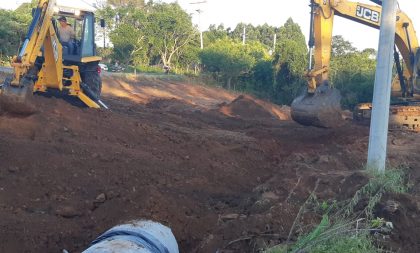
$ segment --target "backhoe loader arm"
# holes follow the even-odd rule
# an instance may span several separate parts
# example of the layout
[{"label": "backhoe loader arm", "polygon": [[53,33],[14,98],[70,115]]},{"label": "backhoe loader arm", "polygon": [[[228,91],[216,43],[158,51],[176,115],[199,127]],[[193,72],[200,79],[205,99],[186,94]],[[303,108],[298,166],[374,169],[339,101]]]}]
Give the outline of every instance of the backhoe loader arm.
[{"label": "backhoe loader arm", "polygon": [[[334,18],[335,15],[378,29],[380,28],[382,8],[381,6],[352,2],[345,0],[314,0],[315,12],[313,24],[313,28],[315,41],[315,63],[314,68],[309,71],[308,76],[308,92],[313,93],[318,86],[328,81],[328,70],[330,65],[332,46],[332,34]],[[414,27],[409,17],[403,12],[398,9],[397,16],[395,42],[404,60],[406,67],[406,77],[408,81],[413,75],[414,56],[419,45]]]},{"label": "backhoe loader arm", "polygon": [[53,69],[51,69],[52,73],[57,73],[52,81],[56,81],[60,82],[61,78],[57,78],[62,74],[60,63],[62,62],[62,50],[61,45],[58,40],[52,20],[54,12],[55,0],[39,0],[38,4],[33,13],[33,18],[21,49],[18,56],[15,56],[12,61],[12,65],[14,69],[14,77],[10,85],[21,86],[21,79],[28,74],[28,71],[33,68],[37,58],[41,53],[41,48],[43,48],[45,61],[52,65]]}]

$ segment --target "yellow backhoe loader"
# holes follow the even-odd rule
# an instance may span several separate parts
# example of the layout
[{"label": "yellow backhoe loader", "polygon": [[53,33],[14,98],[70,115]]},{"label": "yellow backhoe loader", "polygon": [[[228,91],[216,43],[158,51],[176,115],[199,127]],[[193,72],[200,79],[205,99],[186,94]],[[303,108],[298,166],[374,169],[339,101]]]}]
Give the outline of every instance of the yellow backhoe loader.
[{"label": "yellow backhoe loader", "polygon": [[[311,0],[311,29],[309,42],[310,54],[309,69],[306,75],[308,79],[307,92],[293,101],[291,111],[293,119],[300,124],[321,127],[334,127],[343,123],[341,114],[340,97],[339,91],[331,87],[328,82],[332,45],[332,36],[333,24],[335,15],[366,25],[373,28],[379,29],[381,24],[381,15],[382,9],[380,0],[371,0],[378,5],[372,5],[344,0]],[[396,18],[395,57],[397,76],[394,80],[393,91],[394,100],[398,98],[396,103],[391,107],[390,124],[399,127],[407,127],[413,129],[420,129],[420,102],[419,98],[420,90],[420,55],[419,44],[411,19],[399,9]],[[354,114],[356,119],[369,119],[372,106],[368,104],[364,104],[357,107]],[[399,52],[402,56],[405,65],[400,65]]]},{"label": "yellow backhoe loader", "polygon": [[[1,86],[0,103],[0,112],[23,113],[30,113],[36,109],[30,102],[33,93],[44,93],[48,92],[68,95],[77,97],[88,107],[94,108],[107,107],[100,100],[102,82],[101,81],[99,63],[102,59],[96,55],[95,40],[95,17],[92,11],[57,5],[55,0],[39,0],[37,5],[32,12],[33,19],[18,55],[14,57],[11,64],[14,71],[13,76],[7,78]],[[63,28],[68,30],[66,38],[60,38],[60,33]],[[101,26],[105,25],[102,19]]]}]

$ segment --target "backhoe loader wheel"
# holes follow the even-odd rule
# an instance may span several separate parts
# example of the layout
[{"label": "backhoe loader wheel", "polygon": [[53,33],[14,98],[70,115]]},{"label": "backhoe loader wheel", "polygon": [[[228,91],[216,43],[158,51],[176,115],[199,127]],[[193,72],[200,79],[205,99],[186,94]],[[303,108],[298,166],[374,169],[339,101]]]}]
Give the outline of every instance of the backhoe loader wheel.
[{"label": "backhoe loader wheel", "polygon": [[101,93],[102,85],[102,81],[99,73],[97,72],[88,72],[84,74],[83,83],[85,83],[90,90],[90,92],[86,92],[86,96],[87,95],[92,99],[96,101],[99,100]]}]

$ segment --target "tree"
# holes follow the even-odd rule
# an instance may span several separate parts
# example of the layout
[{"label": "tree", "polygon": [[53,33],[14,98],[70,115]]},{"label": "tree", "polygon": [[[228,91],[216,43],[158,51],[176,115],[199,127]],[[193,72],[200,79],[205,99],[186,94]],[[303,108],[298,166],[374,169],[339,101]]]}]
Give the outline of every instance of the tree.
[{"label": "tree", "polygon": [[259,41],[259,39],[260,35],[258,30],[253,26],[251,24],[239,23],[233,31],[229,34],[232,39],[242,41],[243,37],[244,28],[245,28],[246,36],[246,41]]},{"label": "tree", "polygon": [[208,45],[215,42],[215,41],[227,38],[228,34],[229,34],[228,30],[226,30],[223,24],[221,24],[216,27],[216,25],[212,24],[214,25],[210,25],[207,31],[203,32],[204,42],[205,45]]},{"label": "tree", "polygon": [[266,59],[268,60],[263,60],[258,62],[253,69],[253,83],[252,87],[250,87],[253,92],[266,98],[270,98],[273,97],[272,95],[274,80],[274,67],[272,61],[272,59]]},{"label": "tree", "polygon": [[161,64],[171,66],[173,60],[183,62],[177,62],[176,66],[188,66],[197,59],[197,51],[182,50],[197,40],[198,33],[194,28],[191,21],[191,17],[176,3],[154,3],[150,1],[142,8],[136,8],[128,7],[124,4],[116,9],[109,6],[104,6],[99,12],[101,16],[109,20],[111,29],[110,34],[110,39],[114,46],[113,55],[114,60],[117,60],[124,64],[131,64],[135,65],[144,64]]},{"label": "tree", "polygon": [[357,51],[355,47],[352,46],[351,42],[347,41],[341,35],[337,35],[332,37],[332,56],[341,56],[345,55],[349,53],[355,52]]},{"label": "tree", "polygon": [[148,59],[147,55],[148,49],[148,43],[144,32],[146,19],[146,15],[143,10],[134,8],[120,8],[115,10],[124,14],[115,27],[110,33],[110,39],[114,46],[113,53],[113,59],[125,65],[131,64],[136,65],[143,63],[148,63]]},{"label": "tree", "polygon": [[147,51],[147,46],[144,35],[138,27],[124,23],[119,25],[111,34],[110,38],[114,46],[113,58],[118,61],[124,65],[132,64],[137,65],[141,63],[147,63],[147,59],[146,55]]},{"label": "tree", "polygon": [[192,25],[191,17],[180,7],[178,3],[156,3],[150,7],[144,31],[152,51],[159,55],[161,60],[164,65],[171,66],[172,59],[181,49],[193,41],[198,32]]},{"label": "tree", "polygon": [[274,40],[274,35],[277,34],[278,39],[279,37],[278,31],[279,29],[278,28],[271,26],[265,23],[265,24],[256,27],[256,28],[259,32],[259,40],[261,43],[265,45],[269,48],[273,48]]},{"label": "tree", "polygon": [[26,7],[31,5],[29,4],[24,4],[15,11],[11,11],[5,10],[0,9],[0,57],[2,58],[16,54],[25,36],[31,20],[30,9]]},{"label": "tree", "polygon": [[126,7],[143,8],[145,5],[145,1],[143,0],[107,0],[107,3],[113,6],[118,8],[119,7]]},{"label": "tree", "polygon": [[264,47],[259,43],[255,42],[244,46],[242,43],[227,38],[225,39],[216,41],[216,42],[203,50],[200,54],[200,58],[203,65],[205,66],[205,70],[221,75],[225,82],[228,89],[232,89],[232,80],[237,78],[241,75],[250,72],[257,62],[263,60],[267,57],[267,53]]},{"label": "tree", "polygon": [[376,50],[372,49],[366,49],[361,52],[352,47],[350,42],[344,40],[341,36],[337,36],[333,43],[333,48],[337,49],[332,57],[330,67],[330,79],[332,84],[339,89],[342,95],[341,103],[344,108],[353,109],[356,104],[363,102],[370,102],[373,95],[373,88],[376,64],[375,58]]},{"label": "tree", "polygon": [[305,80],[303,77],[307,63],[307,56],[308,54],[304,36],[298,24],[293,22],[291,18],[286,21],[286,23],[279,29],[280,39],[275,52],[273,64],[274,64],[275,78],[273,97],[275,101],[284,104],[290,104],[297,95],[301,87],[305,85]]},{"label": "tree", "polygon": [[199,55],[200,47],[199,43],[190,43],[176,52],[176,65],[189,71],[193,69],[195,73],[198,71],[200,62]]}]

